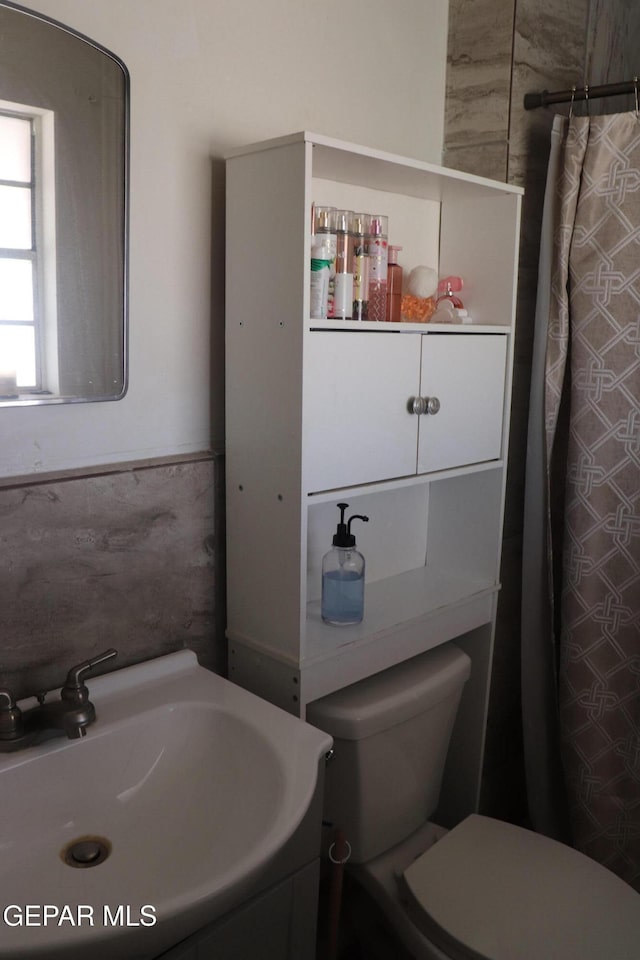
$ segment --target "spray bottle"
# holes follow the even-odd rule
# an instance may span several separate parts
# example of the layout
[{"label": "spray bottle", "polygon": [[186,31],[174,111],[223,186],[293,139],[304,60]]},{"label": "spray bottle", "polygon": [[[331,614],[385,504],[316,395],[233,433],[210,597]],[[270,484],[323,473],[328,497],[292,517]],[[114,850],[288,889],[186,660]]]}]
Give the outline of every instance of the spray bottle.
[{"label": "spray bottle", "polygon": [[352,211],[346,210],[337,210],[335,216],[336,251],[335,272],[335,288],[333,310],[333,317],[343,319],[350,319],[352,315],[353,295],[353,283],[352,262],[349,252],[349,233]]},{"label": "spray bottle", "polygon": [[345,625],[358,623],[363,619],[364,607],[364,586],[365,558],[356,548],[356,538],[351,532],[351,523],[356,518],[368,523],[368,517],[361,515],[353,515],[345,522],[345,512],[349,505],[345,503],[338,503],[338,509],[342,512],[336,533],[333,537],[333,547],[324,555],[322,563],[322,592],[321,611],[323,621],[333,625]]},{"label": "spray bottle", "polygon": [[369,260],[366,251],[368,223],[369,219],[368,214],[354,213],[351,218],[350,231],[350,248],[351,268],[353,276],[353,294],[352,319],[359,321],[368,321],[369,279]]},{"label": "spray bottle", "polygon": [[332,254],[330,242],[325,235],[314,235],[311,239],[310,306],[310,318],[315,319],[325,319],[328,315],[330,273],[332,261]]},{"label": "spray bottle", "polygon": [[[335,265],[336,255],[336,236],[334,224],[336,209],[330,206],[322,206],[314,204],[313,215],[312,260],[329,260],[329,272],[326,280],[327,292],[327,301],[321,313],[314,312],[312,307],[311,318],[321,318],[332,317],[334,308]],[[322,247],[321,255],[314,253],[313,246]],[[315,269],[312,262],[312,271]],[[321,282],[324,283],[324,277]]]},{"label": "spray bottle", "polygon": [[386,321],[388,258],[388,241],[387,237],[388,217],[376,214],[369,217],[369,229],[366,247],[369,260],[369,292],[368,319],[374,321]]},{"label": "spray bottle", "polygon": [[403,275],[403,268],[397,263],[397,255],[404,247],[390,244],[388,250],[387,300],[386,303],[386,322],[401,322],[401,307]]}]

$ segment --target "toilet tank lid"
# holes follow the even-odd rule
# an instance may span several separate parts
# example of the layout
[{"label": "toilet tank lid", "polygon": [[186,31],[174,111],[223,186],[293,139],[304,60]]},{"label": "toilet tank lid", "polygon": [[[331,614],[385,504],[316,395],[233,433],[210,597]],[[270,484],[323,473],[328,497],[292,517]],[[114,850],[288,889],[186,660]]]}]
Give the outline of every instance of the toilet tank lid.
[{"label": "toilet tank lid", "polygon": [[539,960],[554,957],[571,960],[635,960],[640,954],[640,895],[609,870],[570,847],[518,826],[478,815],[469,816],[422,855],[404,872],[408,912],[422,932],[448,956],[460,960],[470,957],[492,960]]},{"label": "toilet tank lid", "polygon": [[383,671],[309,704],[306,716],[307,721],[335,737],[345,740],[358,740],[368,737],[426,711],[448,697],[458,693],[470,675],[471,659],[453,643],[448,643]]}]

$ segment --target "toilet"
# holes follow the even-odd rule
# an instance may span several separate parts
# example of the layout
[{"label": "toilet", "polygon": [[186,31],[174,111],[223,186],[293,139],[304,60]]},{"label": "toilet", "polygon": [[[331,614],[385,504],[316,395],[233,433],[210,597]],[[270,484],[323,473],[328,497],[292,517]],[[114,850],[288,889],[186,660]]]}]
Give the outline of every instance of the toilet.
[{"label": "toilet", "polygon": [[326,771],[324,819],[343,832],[351,850],[346,868],[381,909],[394,935],[417,960],[637,960],[640,956],[640,895],[610,871],[571,848],[529,830],[473,813],[449,831],[429,821],[437,806],[448,747],[460,699],[471,669],[471,659],[451,642],[309,704],[306,720],[334,737],[334,757]]}]

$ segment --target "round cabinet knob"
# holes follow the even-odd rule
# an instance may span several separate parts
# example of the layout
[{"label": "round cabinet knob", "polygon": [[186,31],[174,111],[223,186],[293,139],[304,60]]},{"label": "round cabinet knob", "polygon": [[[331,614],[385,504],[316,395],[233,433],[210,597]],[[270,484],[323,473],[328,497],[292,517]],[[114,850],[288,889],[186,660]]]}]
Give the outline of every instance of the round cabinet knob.
[{"label": "round cabinet knob", "polygon": [[410,397],[407,406],[409,412],[418,416],[427,414],[436,415],[440,409],[440,400],[436,397]]}]

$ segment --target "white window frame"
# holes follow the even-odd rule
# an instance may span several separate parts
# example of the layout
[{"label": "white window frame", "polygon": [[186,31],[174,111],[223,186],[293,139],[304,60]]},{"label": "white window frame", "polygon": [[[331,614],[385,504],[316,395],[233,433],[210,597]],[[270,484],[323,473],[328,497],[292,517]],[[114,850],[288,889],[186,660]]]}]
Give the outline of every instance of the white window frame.
[{"label": "white window frame", "polygon": [[36,384],[18,387],[20,393],[59,392],[56,242],[55,153],[54,111],[0,99],[0,114],[31,121],[32,128],[32,178],[31,182],[32,204],[32,249],[28,251],[6,251],[13,257],[24,254],[24,259],[30,259],[34,266],[34,323]]}]

